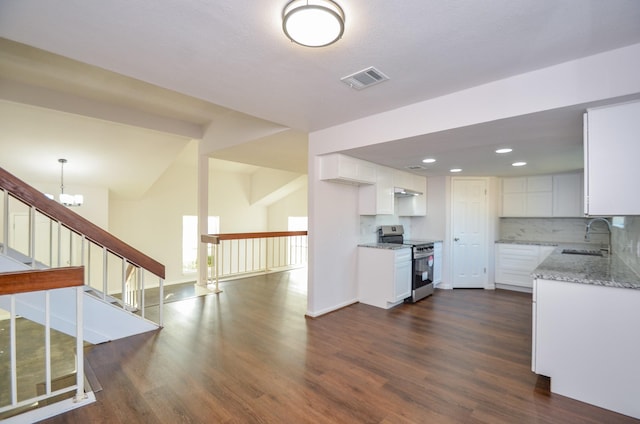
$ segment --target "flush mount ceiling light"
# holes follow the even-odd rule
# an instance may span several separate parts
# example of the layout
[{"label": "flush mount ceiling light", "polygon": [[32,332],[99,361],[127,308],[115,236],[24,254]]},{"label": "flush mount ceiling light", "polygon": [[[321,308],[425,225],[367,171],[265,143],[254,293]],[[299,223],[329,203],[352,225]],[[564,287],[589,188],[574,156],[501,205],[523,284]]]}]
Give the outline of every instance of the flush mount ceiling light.
[{"label": "flush mount ceiling light", "polygon": [[450,172],[454,173],[458,173],[462,171],[462,169],[458,168],[452,168],[454,169],[450,169]]},{"label": "flush mount ceiling light", "polygon": [[335,42],[341,38],[344,32],[344,27],[345,17],[344,12],[338,4],[330,0],[293,0],[286,5],[283,11],[283,21],[282,25],[284,33],[292,41],[303,46],[312,47],[321,47],[329,45]]},{"label": "flush mount ceiling light", "polygon": [[513,151],[511,148],[500,148],[502,149],[497,149],[495,152],[499,154],[504,154],[509,153]]},{"label": "flush mount ceiling light", "polygon": [[511,166],[518,167],[519,167],[527,165],[527,163],[525,162],[516,162],[511,164],[513,165]]},{"label": "flush mount ceiling light", "polygon": [[421,161],[424,163],[432,163],[436,162],[436,159],[432,158],[426,158]]}]

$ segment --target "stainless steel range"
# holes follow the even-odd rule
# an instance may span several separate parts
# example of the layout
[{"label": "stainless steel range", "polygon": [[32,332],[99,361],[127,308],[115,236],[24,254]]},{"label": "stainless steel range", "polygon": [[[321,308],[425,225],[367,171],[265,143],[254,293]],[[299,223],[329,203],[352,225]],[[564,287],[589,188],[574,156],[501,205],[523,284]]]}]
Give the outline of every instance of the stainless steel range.
[{"label": "stainless steel range", "polygon": [[413,303],[432,294],[434,290],[433,284],[434,268],[434,242],[427,240],[408,240],[403,238],[404,230],[402,225],[388,225],[378,227],[378,242],[383,243],[392,243],[408,245],[412,247],[412,296],[406,299],[404,303]]}]

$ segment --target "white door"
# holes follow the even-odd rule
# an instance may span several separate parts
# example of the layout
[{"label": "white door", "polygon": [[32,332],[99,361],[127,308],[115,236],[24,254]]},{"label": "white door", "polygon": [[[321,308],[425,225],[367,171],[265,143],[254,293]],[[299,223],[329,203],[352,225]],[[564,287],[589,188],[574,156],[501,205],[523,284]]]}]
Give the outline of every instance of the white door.
[{"label": "white door", "polygon": [[487,281],[487,248],[486,244],[487,236],[487,181],[483,179],[454,179],[452,181],[452,208],[453,258],[452,263],[453,271],[452,288],[484,288]]}]

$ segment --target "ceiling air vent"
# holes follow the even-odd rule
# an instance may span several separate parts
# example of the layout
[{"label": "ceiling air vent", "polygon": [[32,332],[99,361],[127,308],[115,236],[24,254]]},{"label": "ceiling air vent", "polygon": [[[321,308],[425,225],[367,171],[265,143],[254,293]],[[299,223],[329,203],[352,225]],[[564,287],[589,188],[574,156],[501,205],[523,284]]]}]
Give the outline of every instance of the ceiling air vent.
[{"label": "ceiling air vent", "polygon": [[359,90],[369,87],[376,84],[380,83],[389,79],[390,78],[374,67],[370,67],[363,70],[357,72],[348,76],[341,78],[341,81],[348,85],[352,88]]},{"label": "ceiling air vent", "polygon": [[419,165],[409,165],[411,166],[407,166],[406,169],[413,170],[421,170],[425,169],[425,168]]}]

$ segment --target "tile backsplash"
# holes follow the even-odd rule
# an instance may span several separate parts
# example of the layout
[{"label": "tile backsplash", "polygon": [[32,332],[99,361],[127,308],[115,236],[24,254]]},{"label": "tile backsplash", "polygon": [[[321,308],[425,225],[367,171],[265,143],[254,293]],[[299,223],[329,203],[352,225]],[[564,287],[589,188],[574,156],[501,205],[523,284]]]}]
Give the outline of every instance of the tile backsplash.
[{"label": "tile backsplash", "polygon": [[594,223],[590,234],[589,241],[585,240],[586,228],[589,218],[500,218],[499,233],[499,238],[506,240],[539,241],[574,243],[582,243],[586,242],[596,244],[608,244],[609,240],[609,235],[605,223]]},{"label": "tile backsplash", "polygon": [[[591,218],[500,218],[499,233],[499,238],[507,240],[566,242],[585,242],[586,227]],[[640,216],[627,216],[615,218],[611,236],[611,244],[612,252],[620,257],[634,272],[640,276]],[[606,245],[608,241],[608,232],[605,224],[597,221],[592,224],[589,243]]]},{"label": "tile backsplash", "polygon": [[613,229],[612,246],[613,252],[619,256],[636,274],[640,275],[640,216],[628,216],[622,217],[620,225],[614,225]]}]

